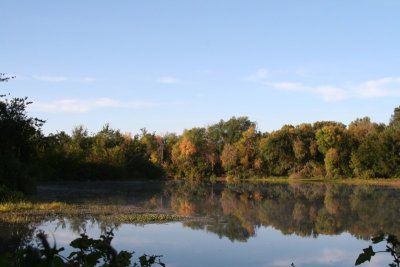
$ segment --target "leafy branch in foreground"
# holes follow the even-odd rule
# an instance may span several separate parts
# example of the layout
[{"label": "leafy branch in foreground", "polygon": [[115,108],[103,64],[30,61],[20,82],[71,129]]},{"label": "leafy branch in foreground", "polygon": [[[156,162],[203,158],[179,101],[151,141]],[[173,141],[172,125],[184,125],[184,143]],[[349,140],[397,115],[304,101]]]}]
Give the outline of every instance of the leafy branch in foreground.
[{"label": "leafy branch in foreground", "polygon": [[387,241],[386,249],[382,251],[374,251],[372,245],[367,248],[363,249],[363,253],[360,254],[355,263],[355,265],[359,265],[367,261],[370,261],[372,257],[376,255],[378,253],[390,253],[393,258],[393,262],[389,264],[389,267],[400,267],[400,243],[397,237],[393,235],[389,234],[384,234],[382,233],[377,236],[371,239],[373,244],[377,244],[383,241]]},{"label": "leafy branch in foreground", "polygon": [[69,245],[75,250],[67,256],[59,254],[65,250],[63,247],[59,248],[55,244],[51,247],[47,239],[47,235],[43,231],[39,231],[36,235],[36,242],[37,246],[29,245],[22,248],[13,256],[9,255],[0,257],[0,266],[20,266],[43,267],[77,267],[81,266],[90,267],[98,266],[109,267],[150,267],[156,264],[160,266],[165,267],[165,264],[161,262],[159,255],[143,255],[139,257],[137,262],[132,261],[133,252],[123,251],[118,252],[110,245],[114,235],[112,231],[107,231],[97,239],[90,238],[83,232],[80,237],[72,241]]}]

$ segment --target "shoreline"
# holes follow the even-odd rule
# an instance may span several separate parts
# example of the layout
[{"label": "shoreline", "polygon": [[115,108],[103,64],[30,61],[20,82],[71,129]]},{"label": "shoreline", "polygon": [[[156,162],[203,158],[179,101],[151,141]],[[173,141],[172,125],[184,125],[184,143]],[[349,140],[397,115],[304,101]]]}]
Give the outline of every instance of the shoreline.
[{"label": "shoreline", "polygon": [[372,179],[350,178],[327,179],[325,178],[312,178],[296,179],[285,177],[281,178],[267,177],[264,178],[259,178],[251,179],[251,182],[260,183],[317,183],[334,184],[353,185],[357,185],[359,186],[363,185],[370,186],[368,185],[377,186],[386,186],[398,188],[400,187],[400,178],[378,178]]}]

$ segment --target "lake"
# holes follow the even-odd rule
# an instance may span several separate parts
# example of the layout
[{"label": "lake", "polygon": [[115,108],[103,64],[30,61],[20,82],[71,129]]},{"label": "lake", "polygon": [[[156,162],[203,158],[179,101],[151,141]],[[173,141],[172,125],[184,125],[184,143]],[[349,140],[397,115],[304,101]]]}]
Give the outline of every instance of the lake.
[{"label": "lake", "polygon": [[[113,230],[115,235],[112,244],[118,250],[136,251],[135,255],[150,254],[163,255],[162,261],[169,266],[289,266],[293,263],[297,266],[353,266],[359,254],[371,244],[370,238],[380,232],[390,233],[400,237],[400,189],[380,186],[352,186],[318,183],[307,183],[223,184],[219,183],[206,185],[198,183],[164,182],[112,182],[108,183],[83,183],[43,184],[38,187],[39,198],[43,201],[60,201],[77,204],[84,203],[127,205],[138,206],[150,211],[161,212],[171,212],[191,219],[176,222],[145,224],[122,224],[100,219],[85,213],[85,216],[47,217],[26,225],[18,225],[0,222],[3,251],[11,247],[20,239],[29,239],[34,230],[40,229],[53,234],[58,246],[66,247],[65,254],[69,254],[68,243],[85,231],[90,237],[99,237],[103,230]],[[371,262],[360,266],[388,266],[392,259],[388,253],[381,253],[372,258]],[[383,249],[385,244],[374,245],[374,248]],[[49,235],[51,244],[53,236]]]}]

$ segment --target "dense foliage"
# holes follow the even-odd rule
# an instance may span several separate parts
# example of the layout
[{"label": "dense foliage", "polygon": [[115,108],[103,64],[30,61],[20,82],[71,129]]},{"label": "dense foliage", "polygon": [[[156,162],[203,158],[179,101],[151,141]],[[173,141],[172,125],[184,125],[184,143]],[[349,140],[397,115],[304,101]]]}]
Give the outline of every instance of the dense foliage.
[{"label": "dense foliage", "polygon": [[[122,133],[106,124],[99,132],[90,135],[83,125],[73,129],[71,134],[61,132],[44,136],[40,129],[44,121],[27,116],[26,107],[31,103],[25,98],[15,98],[8,100],[3,95],[0,100],[0,184],[26,192],[32,191],[34,179],[59,180],[97,180],[146,179],[168,177],[200,180],[225,176],[231,179],[235,179],[264,176],[288,176],[295,178],[323,177],[328,178],[352,177],[365,178],[387,178],[400,176],[400,106],[395,109],[388,125],[375,123],[367,117],[355,120],[347,126],[338,122],[322,121],[311,124],[285,125],[280,129],[267,134],[257,130],[256,123],[245,117],[232,118],[206,127],[187,129],[180,135],[171,134],[159,135],[142,130],[140,134],[133,135]],[[0,73],[0,81],[5,82],[10,78]]]},{"label": "dense foliage", "polygon": [[256,124],[245,117],[233,118],[207,127],[187,129],[181,135],[169,134],[162,136],[142,130],[141,134],[133,136],[111,129],[107,123],[100,132],[91,135],[81,126],[74,129],[70,135],[64,132],[49,135],[43,138],[43,145],[39,153],[43,168],[48,167],[44,177],[59,179],[98,179],[159,178],[165,175],[175,178],[192,179],[206,179],[223,176],[234,179],[264,176],[289,176],[293,178],[310,178],[314,177],[327,178],[355,177],[362,178],[387,178],[400,176],[400,125],[396,120],[397,108],[389,125],[374,123],[367,117],[353,121],[347,127],[342,123],[326,121],[312,124],[302,124],[297,126],[285,125],[279,130],[268,133],[262,133],[257,130]]},{"label": "dense foliage", "polygon": [[63,255],[64,247],[58,248],[55,243],[52,247],[48,242],[46,233],[39,231],[35,234],[36,244],[22,244],[16,250],[15,255],[8,254],[0,255],[0,266],[19,266],[42,267],[77,267],[81,266],[90,267],[100,266],[105,267],[150,267],[155,265],[162,266],[167,266],[159,260],[161,256],[145,254],[139,257],[137,263],[132,260],[134,252],[122,251],[118,252],[112,247],[111,242],[114,236],[112,229],[101,235],[99,239],[89,238],[87,234],[83,233],[71,242],[70,247],[74,250],[67,256]]},{"label": "dense foliage", "polygon": [[326,121],[294,126],[286,125],[279,130],[268,133],[262,133],[257,130],[256,124],[245,117],[234,118],[203,128],[194,128],[186,130],[179,136],[171,135],[161,136],[147,133],[141,137],[140,141],[146,144],[148,154],[153,162],[163,168],[171,178],[201,179],[219,176],[227,176],[233,178],[247,178],[257,176],[289,176],[293,178],[309,178],[313,177],[328,178],[354,177],[363,178],[387,178],[400,176],[400,109],[396,108],[389,125],[374,123],[367,117],[355,120],[347,126],[341,123]]},{"label": "dense foliage", "polygon": [[108,125],[105,125],[102,130],[93,135],[89,135],[87,131],[81,126],[74,129],[71,136],[62,132],[44,137],[39,153],[39,161],[41,165],[42,175],[41,179],[84,180],[116,180],[137,178],[146,179],[151,179],[163,177],[163,171],[161,167],[152,161],[152,155],[147,152],[146,144],[142,142],[145,135],[141,136],[137,135],[123,134],[120,131],[111,129]]},{"label": "dense foliage", "polygon": [[[0,95],[0,184],[26,192],[30,192],[35,187],[31,186],[33,182],[32,177],[33,171],[36,164],[38,145],[42,137],[40,129],[44,121],[36,118],[29,117],[26,113],[26,107],[31,103],[25,98],[14,98],[10,100],[6,99],[4,95]],[[0,73],[0,82],[7,82],[10,78]]]}]

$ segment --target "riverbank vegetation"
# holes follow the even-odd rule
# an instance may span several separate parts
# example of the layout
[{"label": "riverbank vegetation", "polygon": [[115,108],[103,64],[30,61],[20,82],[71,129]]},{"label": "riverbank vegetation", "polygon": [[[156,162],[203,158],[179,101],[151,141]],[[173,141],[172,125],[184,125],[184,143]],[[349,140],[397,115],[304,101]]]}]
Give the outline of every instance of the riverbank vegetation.
[{"label": "riverbank vegetation", "polygon": [[112,223],[155,223],[177,221],[183,221],[191,218],[184,216],[172,214],[167,210],[158,210],[142,208],[126,205],[102,205],[90,203],[91,204],[69,204],[61,202],[43,202],[39,203],[24,201],[13,203],[0,203],[0,221],[10,223],[30,223],[36,221],[41,221],[45,219],[49,219],[78,218],[81,220],[95,220]]},{"label": "riverbank vegetation", "polygon": [[[260,177],[289,177],[294,179],[315,178],[331,179],[342,178],[400,178],[400,107],[395,108],[389,124],[377,123],[373,122],[367,117],[356,119],[348,125],[332,121],[321,121],[296,125],[284,125],[281,129],[270,132],[262,132],[257,129],[257,124],[246,117],[236,117],[204,127],[198,127],[184,130],[180,135],[171,133],[160,135],[142,129],[141,133],[133,135],[111,128],[107,123],[98,133],[91,133],[83,126],[76,127],[70,134],[63,131],[46,135],[41,130],[44,120],[28,116],[26,109],[30,102],[25,98],[16,98],[8,99],[3,95],[0,99],[0,181],[2,194],[3,202],[19,196],[11,190],[17,190],[27,193],[34,193],[36,180],[117,180],[170,178],[196,180],[215,180],[219,177],[227,177],[232,180]],[[0,74],[0,81],[5,82],[11,78]]]}]

